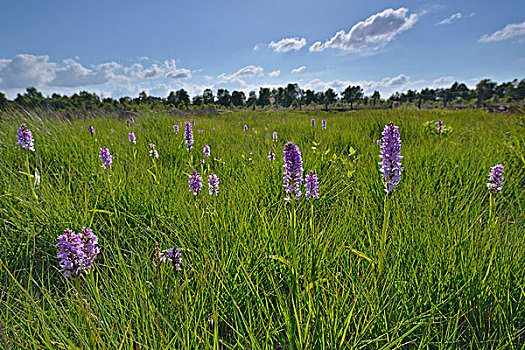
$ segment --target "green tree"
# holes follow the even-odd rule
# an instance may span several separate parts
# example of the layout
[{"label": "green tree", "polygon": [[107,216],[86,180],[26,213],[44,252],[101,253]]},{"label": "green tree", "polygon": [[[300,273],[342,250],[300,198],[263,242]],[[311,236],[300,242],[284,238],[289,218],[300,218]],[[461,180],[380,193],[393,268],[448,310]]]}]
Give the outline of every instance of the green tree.
[{"label": "green tree", "polygon": [[270,89],[261,87],[259,91],[259,95],[257,103],[260,106],[265,106],[269,105]]},{"label": "green tree", "polygon": [[351,104],[351,109],[353,109],[353,103],[363,98],[363,89],[359,86],[349,86],[342,92],[343,101]]},{"label": "green tree", "polygon": [[377,91],[374,91],[371,97],[373,101],[373,105],[375,108],[376,102],[376,101],[380,101],[381,97],[379,91],[375,90]]},{"label": "green tree", "polygon": [[229,107],[231,103],[231,96],[228,90],[226,89],[218,89],[217,92],[217,103],[225,107]]},{"label": "green tree", "polygon": [[324,95],[323,102],[325,106],[325,110],[328,110],[328,105],[334,103],[337,99],[337,95],[331,87],[324,92]]},{"label": "green tree", "polygon": [[232,94],[231,99],[231,103],[235,106],[237,107],[241,107],[245,105],[246,103],[246,97],[243,91],[233,91]]},{"label": "green tree", "polygon": [[0,109],[2,109],[6,107],[8,103],[8,99],[6,98],[5,94],[0,92]]},{"label": "green tree", "polygon": [[203,104],[207,105],[211,105],[215,103],[215,98],[212,90],[210,89],[205,89],[203,92]]}]

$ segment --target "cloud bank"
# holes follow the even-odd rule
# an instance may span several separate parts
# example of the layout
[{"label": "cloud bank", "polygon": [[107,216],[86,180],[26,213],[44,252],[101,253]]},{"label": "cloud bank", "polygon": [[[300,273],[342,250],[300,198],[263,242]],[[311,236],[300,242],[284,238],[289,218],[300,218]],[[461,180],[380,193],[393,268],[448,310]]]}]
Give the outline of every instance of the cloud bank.
[{"label": "cloud bank", "polygon": [[495,42],[509,39],[516,36],[525,35],[525,21],[521,23],[511,24],[507,24],[504,28],[493,33],[489,35],[487,34],[484,35],[477,41],[482,42]]}]

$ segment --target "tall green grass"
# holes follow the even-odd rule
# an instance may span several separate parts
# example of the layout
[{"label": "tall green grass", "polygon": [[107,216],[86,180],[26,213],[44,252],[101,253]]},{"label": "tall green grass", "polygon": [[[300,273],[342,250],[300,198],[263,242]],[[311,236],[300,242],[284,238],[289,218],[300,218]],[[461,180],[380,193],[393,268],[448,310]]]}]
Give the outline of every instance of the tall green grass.
[{"label": "tall green grass", "polygon": [[[525,132],[523,117],[469,111],[363,111],[347,113],[302,112],[233,113],[195,118],[193,153],[185,151],[182,128],[177,136],[171,125],[182,117],[143,113],[129,129],[124,121],[107,118],[67,121],[39,112],[5,114],[0,121],[0,344],[7,349],[132,349],[203,348],[244,349],[431,348],[435,349],[480,348],[521,349],[525,343]],[[59,273],[55,238],[65,229],[79,230],[82,225],[92,227],[99,238],[101,251],[90,274],[78,279],[66,279]],[[286,205],[282,183],[283,145],[292,140],[302,151],[305,171],[314,170],[320,179],[320,199]],[[389,120],[400,126],[404,170],[401,182],[389,200],[389,221],[384,225],[384,193],[379,171],[377,138]],[[206,189],[197,198],[188,191],[188,174],[195,169],[205,176],[214,171],[220,178],[219,197],[209,196]],[[183,248],[183,268],[178,273],[166,263],[156,267],[152,262],[157,241],[163,250],[175,245]],[[505,165],[504,192],[494,195],[491,209],[486,185],[488,172],[496,162]],[[26,152],[16,145],[16,130],[24,122],[34,133],[36,150],[28,155],[32,177],[27,176]],[[423,122],[440,119],[455,130],[448,136],[426,133]],[[98,158],[98,148],[107,146],[113,155],[113,169],[104,171]],[[212,159],[200,165],[204,143],[210,144]],[[155,143],[161,158],[154,160],[148,156],[148,143]],[[137,145],[128,142],[128,131],[136,132]],[[273,164],[266,157],[272,148],[278,156]],[[381,233],[385,226],[387,236],[381,251]],[[97,133],[91,137],[86,128],[93,124]],[[278,142],[271,142],[272,131],[278,132]],[[320,128],[322,118],[327,119],[327,131]],[[317,118],[317,127],[311,128],[310,119]]]}]

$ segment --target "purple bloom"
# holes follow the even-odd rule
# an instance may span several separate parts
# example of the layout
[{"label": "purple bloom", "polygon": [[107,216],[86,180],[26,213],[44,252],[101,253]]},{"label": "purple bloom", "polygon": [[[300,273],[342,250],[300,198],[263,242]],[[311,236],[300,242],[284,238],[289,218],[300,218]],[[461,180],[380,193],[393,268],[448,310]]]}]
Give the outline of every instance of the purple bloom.
[{"label": "purple bloom", "polygon": [[96,256],[100,251],[98,247],[95,246],[98,244],[98,238],[91,229],[86,227],[81,227],[83,247],[84,257],[84,269],[89,269],[93,264],[93,262]]},{"label": "purple bloom", "polygon": [[96,246],[98,243],[98,238],[90,228],[83,227],[80,235],[71,230],[64,230],[62,235],[57,236],[60,242],[55,246],[60,249],[56,256],[61,259],[60,262],[61,272],[63,272],[66,277],[72,276],[77,277],[83,272],[88,272],[87,270],[92,267],[94,259],[99,252],[99,250]]},{"label": "purple bloom", "polygon": [[133,116],[130,116],[130,121],[134,123],[135,123],[135,121]]},{"label": "purple bloom", "polygon": [[269,128],[265,127],[265,131],[268,131],[268,129]]},{"label": "purple bloom", "polygon": [[212,127],[212,131],[215,131],[215,127]]},{"label": "purple bloom", "polygon": [[195,126],[195,121],[192,121],[192,126]]},{"label": "purple bloom", "polygon": [[103,162],[102,167],[105,169],[107,169],[107,167],[111,168],[112,166],[112,157],[108,148],[106,147],[102,147],[104,148],[100,148],[99,153],[99,157]]},{"label": "purple bloom", "polygon": [[314,127],[315,127],[315,119],[311,119],[311,126]]},{"label": "purple bloom", "polygon": [[149,151],[149,155],[154,158],[158,159],[159,157],[159,155],[156,149],[154,148],[156,147],[155,144],[150,143],[149,146],[152,149]]},{"label": "purple bloom", "polygon": [[257,135],[257,130],[254,130],[254,134]]},{"label": "purple bloom", "polygon": [[27,149],[31,151],[35,151],[34,147],[33,136],[31,130],[24,124],[23,123],[19,129],[18,128],[17,135],[17,144],[24,149]]},{"label": "purple bloom", "polygon": [[132,132],[130,132],[129,135],[129,141],[134,144],[136,144],[136,137],[134,133]]},{"label": "purple bloom", "polygon": [[492,167],[490,172],[489,175],[489,180],[490,182],[486,184],[488,189],[492,193],[497,193],[502,191],[502,184],[504,177],[503,178],[504,169],[503,165],[499,164],[497,164]]},{"label": "purple bloom", "polygon": [[188,152],[191,151],[194,141],[193,136],[192,127],[191,123],[187,122],[185,122],[185,135],[184,133],[187,150]]},{"label": "purple bloom", "polygon": [[244,131],[246,132],[248,130],[248,126],[246,125],[244,125]]},{"label": "purple bloom", "polygon": [[[301,197],[301,193],[300,187],[302,182],[302,175],[303,171],[302,164],[302,158],[301,153],[298,147],[291,142],[289,142],[285,145],[284,152],[284,170],[283,183],[285,191],[288,195],[296,195],[293,197],[297,200]],[[291,201],[290,197],[284,198],[287,202]]]},{"label": "purple bloom", "polygon": [[94,136],[95,132],[93,125],[89,125],[88,130],[92,136],[93,134]]},{"label": "purple bloom", "polygon": [[323,130],[326,129],[326,121],[324,118],[322,121],[322,128]]},{"label": "purple bloom", "polygon": [[305,185],[306,191],[305,195],[308,200],[310,197],[314,197],[317,199],[319,198],[318,191],[318,179],[316,174],[311,171],[310,171],[308,175],[305,178]]},{"label": "purple bloom", "polygon": [[439,120],[437,123],[437,129],[438,133],[443,133],[444,131],[443,124],[442,120]]},{"label": "purple bloom", "polygon": [[268,156],[269,160],[272,162],[273,162],[276,156],[274,152],[273,151],[269,151]]},{"label": "purple bloom", "polygon": [[201,164],[205,164],[205,159],[203,158],[201,158],[200,161]]},{"label": "purple bloom", "polygon": [[173,266],[176,271],[180,271],[181,267],[180,266],[182,262],[181,249],[177,247],[173,247],[165,251],[165,256],[167,259]]},{"label": "purple bloom", "polygon": [[277,132],[273,132],[273,141],[276,142],[277,140]]},{"label": "purple bloom", "polygon": [[209,187],[209,194],[211,195],[215,194],[215,196],[218,196],[219,184],[219,179],[217,175],[215,174],[211,174],[209,177],[208,183]]},{"label": "purple bloom", "polygon": [[126,123],[127,127],[130,127],[130,123],[128,120]]},{"label": "purple bloom", "polygon": [[401,172],[404,170],[401,165],[401,161],[402,157],[400,153],[401,145],[399,130],[398,126],[395,126],[393,122],[392,122],[385,126],[383,133],[382,131],[383,138],[377,141],[381,148],[381,153],[379,157],[382,158],[380,171],[382,174],[385,186],[385,190],[387,194],[391,192],[396,187],[400,180]]},{"label": "purple bloom", "polygon": [[176,133],[177,135],[179,131],[179,125],[175,124],[172,126],[174,126],[174,130]]},{"label": "purple bloom", "polygon": [[205,144],[203,150],[204,156],[207,158],[211,157],[210,156],[210,146],[207,144]]},{"label": "purple bloom", "polygon": [[202,182],[203,180],[199,173],[198,173],[194,170],[192,174],[189,177],[189,182],[190,192],[194,193],[193,194],[193,195],[197,195],[199,194],[202,187]]},{"label": "purple bloom", "polygon": [[81,129],[83,132],[84,130],[84,126],[82,124]]}]

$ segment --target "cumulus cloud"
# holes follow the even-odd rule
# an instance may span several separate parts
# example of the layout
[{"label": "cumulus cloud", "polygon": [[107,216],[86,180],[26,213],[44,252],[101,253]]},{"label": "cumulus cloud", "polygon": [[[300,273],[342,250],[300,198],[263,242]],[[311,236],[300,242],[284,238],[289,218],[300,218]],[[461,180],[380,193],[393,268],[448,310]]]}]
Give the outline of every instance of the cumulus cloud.
[{"label": "cumulus cloud", "polygon": [[120,68],[120,65],[114,62],[106,63],[97,65],[94,69],[88,69],[84,67],[79,63],[71,59],[63,60],[64,66],[56,68],[54,72],[56,76],[46,84],[50,86],[67,87],[73,87],[98,85],[107,83],[115,77],[114,70]]},{"label": "cumulus cloud", "polygon": [[306,66],[302,66],[291,70],[291,72],[292,74],[299,73],[305,70],[306,68]]},{"label": "cumulus cloud", "polygon": [[229,75],[224,73],[220,74],[217,78],[216,84],[227,83],[236,83],[242,86],[246,86],[245,78],[249,78],[254,76],[263,72],[263,68],[259,66],[251,65],[244,67],[233,73]]},{"label": "cumulus cloud", "polygon": [[166,78],[177,79],[184,79],[191,78],[191,71],[187,69],[182,68],[180,69],[175,69],[171,71],[166,74]]},{"label": "cumulus cloud", "polygon": [[191,71],[187,69],[181,68],[177,68],[175,60],[166,60],[160,65],[154,63],[149,67],[145,67],[140,63],[136,63],[131,66],[125,70],[130,73],[132,77],[140,79],[157,79],[162,77],[174,79],[185,79],[191,77]]},{"label": "cumulus cloud", "polygon": [[460,12],[458,12],[451,15],[451,16],[442,20],[438,23],[440,25],[449,24],[456,20],[458,20],[462,18],[462,13]]},{"label": "cumulus cloud", "polygon": [[250,65],[240,69],[234,73],[229,75],[228,75],[224,73],[220,74],[218,77],[219,82],[242,82],[241,78],[247,78],[252,77],[258,74],[263,72],[263,68],[259,66]]},{"label": "cumulus cloud", "polygon": [[509,39],[516,36],[525,35],[525,21],[521,23],[508,24],[502,29],[495,32],[489,35],[487,34],[484,35],[477,41],[482,42],[493,42],[505,40]]},{"label": "cumulus cloud", "polygon": [[281,72],[279,71],[281,70],[275,70],[277,71],[273,71],[268,74],[270,78],[271,77],[274,78],[279,76]]},{"label": "cumulus cloud", "polygon": [[324,50],[324,49],[323,45],[321,41],[317,41],[309,47],[309,52],[319,52]]},{"label": "cumulus cloud", "polygon": [[343,30],[338,32],[331,38],[322,45],[320,42],[313,44],[310,51],[321,51],[326,48],[334,48],[346,51],[359,51],[369,49],[375,50],[382,47],[394,39],[400,33],[412,28],[419,18],[417,14],[409,14],[407,8],[400,8],[396,10],[389,8],[379,13],[372,15],[364,21],[359,22],[352,27],[348,33]]},{"label": "cumulus cloud", "polygon": [[190,78],[192,72],[188,69],[176,67],[175,60],[167,60],[161,64],[153,64],[147,67],[138,62],[126,67],[116,62],[110,62],[89,66],[85,66],[78,62],[78,58],[69,58],[59,62],[54,62],[46,55],[19,54],[12,58],[6,58],[0,59],[0,88],[12,95],[30,86],[34,86],[44,91],[70,93],[89,87],[91,91],[95,91],[93,87],[97,86],[96,91],[111,91],[120,92],[117,85],[125,86],[122,91],[129,91],[126,85],[132,82],[136,87],[143,81],[162,78],[174,81]]},{"label": "cumulus cloud", "polygon": [[294,37],[292,38],[285,38],[277,42],[272,41],[268,45],[268,47],[273,48],[275,52],[287,52],[292,50],[296,50],[297,51],[303,48],[306,44],[307,43],[305,38],[303,38],[299,39],[298,37]]},{"label": "cumulus cloud", "polygon": [[445,77],[440,77],[434,80],[433,83],[435,85],[439,85],[446,84],[451,82],[456,78],[452,76],[443,76]]},{"label": "cumulus cloud", "polygon": [[56,64],[49,61],[49,56],[38,56],[27,54],[20,54],[11,59],[2,59],[0,62],[0,88],[25,88],[29,86],[36,86],[47,83],[53,79],[55,74]]}]

